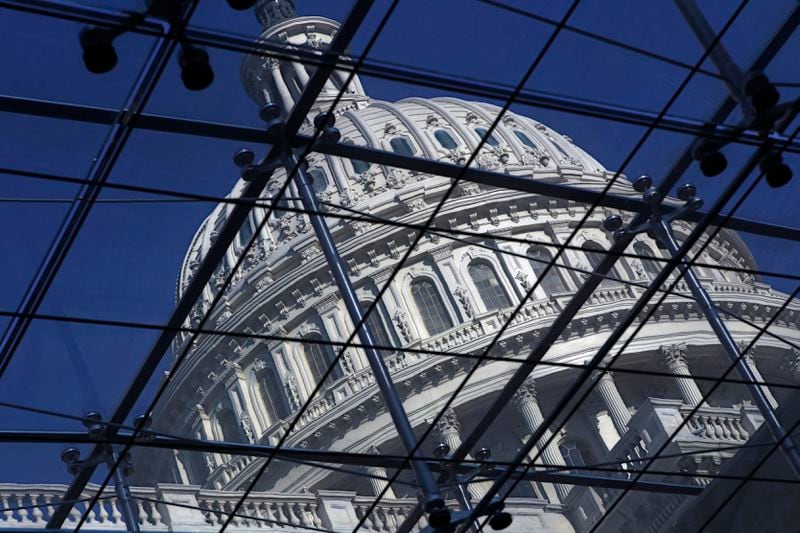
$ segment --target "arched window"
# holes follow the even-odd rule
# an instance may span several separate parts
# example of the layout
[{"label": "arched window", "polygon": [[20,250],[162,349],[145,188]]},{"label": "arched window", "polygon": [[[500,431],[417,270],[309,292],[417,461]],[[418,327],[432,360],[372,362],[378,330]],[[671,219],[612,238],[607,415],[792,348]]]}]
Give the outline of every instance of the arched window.
[{"label": "arched window", "polygon": [[458,144],[456,141],[448,131],[443,129],[438,129],[433,133],[436,139],[442,147],[448,150],[453,150],[457,148]]},{"label": "arched window", "polygon": [[222,440],[232,442],[237,442],[242,440],[242,432],[238,421],[232,409],[224,406],[217,414],[217,421],[222,434]]},{"label": "arched window", "polygon": [[283,388],[274,370],[270,368],[266,368],[258,375],[258,383],[261,388],[263,397],[267,408],[270,420],[273,424],[289,415],[289,409],[283,393]]},{"label": "arched window", "polygon": [[440,295],[433,282],[426,279],[418,279],[411,284],[411,293],[423,323],[427,331],[430,336],[436,335],[445,331],[453,326],[450,316],[445,307]]},{"label": "arched window", "polygon": [[510,302],[508,296],[503,288],[492,267],[488,264],[482,261],[476,261],[469,264],[468,271],[470,276],[477,289],[481,299],[488,311],[505,308],[510,306]]},{"label": "arched window", "polygon": [[486,144],[496,148],[500,144],[496,137],[492,134],[488,134],[487,128],[481,127],[477,127],[473,129],[478,135],[482,139],[486,138]]},{"label": "arched window", "polygon": [[649,279],[654,279],[659,273],[661,269],[661,264],[654,260],[655,256],[650,247],[643,243],[636,243],[634,246],[634,250],[638,256],[639,255],[644,269]]},{"label": "arched window", "polygon": [[[593,271],[602,262],[606,254],[600,245],[592,241],[587,241],[583,247],[586,257]],[[600,284],[605,287],[612,287],[621,285],[621,281],[616,281],[623,278],[615,266],[610,269],[607,275],[612,279],[605,278]]]},{"label": "arched window", "polygon": [[404,137],[395,137],[390,140],[390,144],[393,151],[398,154],[406,156],[414,156],[414,151],[412,146],[408,139]]},{"label": "arched window", "polygon": [[371,163],[361,160],[351,159],[350,162],[352,166],[355,173],[358,174],[362,174],[368,171],[371,167]]},{"label": "arched window", "polygon": [[[323,340],[321,336],[316,335],[308,338],[308,341],[303,343],[303,349],[307,364],[311,371],[313,380],[315,384],[319,383],[330,364],[336,357],[329,345],[324,345],[317,342]],[[335,380],[342,376],[342,370],[337,362],[328,378],[328,382]]]},{"label": "arched window", "polygon": [[529,136],[524,132],[520,130],[513,130],[518,139],[526,146],[532,149],[537,149],[539,148]]},{"label": "arched window", "polygon": [[588,457],[587,456],[587,451],[582,443],[572,440],[567,440],[559,444],[559,449],[567,466],[579,467],[586,466]]},{"label": "arched window", "polygon": [[541,280],[540,285],[544,292],[549,295],[566,292],[568,289],[560,273],[557,265],[551,268],[545,276],[544,271],[548,264],[552,261],[553,257],[544,247],[540,246],[530,248],[527,254],[530,258],[530,264],[537,279]]},{"label": "arched window", "polygon": [[[385,325],[380,308],[381,304],[379,302],[376,307],[368,314],[366,323],[373,334],[376,344],[382,346],[389,347],[393,346],[393,343]],[[361,303],[361,307],[362,313],[366,313],[370,306],[368,303]],[[392,352],[381,350],[380,353],[385,356]]]},{"label": "arched window", "polygon": [[240,230],[240,245],[243,247],[247,246],[254,233],[252,223],[249,216],[244,222]]},{"label": "arched window", "polygon": [[311,185],[314,192],[318,194],[326,190],[329,184],[326,176],[324,172],[320,169],[315,169],[308,170],[308,174],[311,180]]}]

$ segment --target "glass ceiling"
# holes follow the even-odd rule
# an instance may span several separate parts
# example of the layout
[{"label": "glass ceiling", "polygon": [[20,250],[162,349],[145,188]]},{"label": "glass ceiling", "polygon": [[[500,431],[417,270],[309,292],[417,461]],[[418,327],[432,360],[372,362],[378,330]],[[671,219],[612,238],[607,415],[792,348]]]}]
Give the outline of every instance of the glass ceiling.
[{"label": "glass ceiling", "polygon": [[[281,526],[324,531],[334,526],[306,495],[338,490],[355,493],[353,529],[409,530],[442,519],[432,489],[438,486],[458,530],[525,515],[520,497],[588,510],[582,530],[615,531],[633,510],[673,506],[675,494],[704,506],[695,525],[709,527],[756,487],[795,486],[792,468],[767,469],[797,437],[800,367],[785,362],[800,349],[797,325],[800,249],[796,178],[776,189],[764,171],[798,168],[797,71],[799,9],[795,1],[702,3],[693,20],[691,0],[646,2],[473,0],[433,2],[293,0],[299,16],[315,17],[303,32],[325,34],[324,16],[342,27],[315,49],[277,38],[254,45],[263,30],[250,9],[234,10],[235,2],[10,0],[0,2],[0,177],[4,267],[0,282],[0,449],[6,458],[0,476],[0,527],[126,528],[103,504],[113,499],[124,519],[123,496],[110,490],[127,479],[141,525],[167,528],[154,514],[174,504],[152,487],[166,483],[202,486],[188,508],[215,530]],[[285,73],[304,63],[307,85],[293,85],[295,107],[283,109],[283,124],[270,130],[242,86],[242,61],[255,52]],[[89,27],[113,37],[117,65],[102,75],[86,70],[79,35]],[[675,256],[654,242],[658,230],[639,232],[650,253],[602,222],[614,213],[627,227],[666,217],[678,240]],[[187,90],[180,59],[189,49],[206,51],[214,82],[202,90]],[[750,71],[761,71],[781,94],[779,103],[757,113],[744,87]],[[630,395],[621,413],[598,404],[605,374]],[[660,345],[687,344],[692,380],[664,361]],[[247,387],[262,387],[263,418],[241,421],[251,407],[234,385],[236,374]],[[707,322],[717,312],[739,346],[735,365]],[[493,258],[480,285],[449,254]],[[520,426],[520,405],[535,376],[536,428]],[[643,439],[649,414],[672,409],[678,420]],[[728,166],[709,178],[694,153],[723,153]],[[638,175],[650,175],[657,194],[651,204],[629,185]],[[707,312],[683,267],[690,263],[716,312]],[[348,286],[366,314],[364,329],[342,302]],[[683,208],[679,186],[693,183],[703,207]],[[60,457],[68,445],[90,460],[69,471]],[[244,172],[231,159],[243,147],[254,152],[256,167]],[[312,120],[321,111],[337,117],[340,139]],[[276,492],[303,509],[266,512]],[[366,96],[344,91],[342,79],[357,75]],[[99,412],[101,432],[87,436],[86,414]],[[302,184],[315,168],[329,169],[304,195]],[[741,375],[752,347],[761,374]],[[458,412],[456,441],[443,429],[453,408]],[[449,151],[434,131],[441,122],[457,147]],[[372,365],[389,369],[389,400]],[[712,448],[727,469],[705,467]],[[507,161],[522,152],[536,155],[538,163]],[[390,420],[394,393],[406,411]],[[531,146],[511,131],[530,126]],[[143,434],[136,417],[150,415],[152,428]],[[419,317],[392,311],[403,300]],[[389,141],[400,136],[409,143],[408,154]],[[413,285],[427,275],[440,280],[431,286]],[[700,18],[707,33],[700,39],[692,27]],[[135,470],[121,478],[128,452]],[[203,402],[223,390],[225,402]],[[759,399],[773,404],[759,415]]]}]

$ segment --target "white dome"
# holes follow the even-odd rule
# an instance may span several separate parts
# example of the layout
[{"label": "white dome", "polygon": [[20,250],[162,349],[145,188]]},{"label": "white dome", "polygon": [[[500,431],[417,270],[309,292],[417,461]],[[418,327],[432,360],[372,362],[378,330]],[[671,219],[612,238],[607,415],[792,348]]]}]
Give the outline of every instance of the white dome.
[{"label": "white dome", "polygon": [[[501,111],[499,107],[490,104],[470,102],[454,98],[409,98],[392,103],[371,99],[365,107],[344,111],[337,119],[337,126],[342,134],[342,142],[389,151],[407,150],[415,157],[464,164],[478,145],[481,132],[487,129]],[[478,168],[527,176],[536,179],[576,179],[605,182],[606,170],[598,162],[564,135],[530,118],[507,112],[473,164]],[[310,172],[323,176],[326,183],[320,188],[319,199],[336,204],[368,210],[369,204],[403,200],[405,190],[419,187],[419,183],[449,181],[449,178],[419,174],[380,165],[368,165],[313,153],[307,158]],[[182,294],[232,206],[222,204],[215,209],[196,234],[182,267],[178,287],[178,298]],[[262,233],[262,249],[257,251],[257,261],[301,232],[288,225],[292,215],[281,221],[271,220]],[[263,195],[267,199],[273,196],[285,179],[285,170],[275,172]],[[254,229],[267,213],[265,209],[256,209],[251,217],[250,226]],[[235,262],[236,253],[233,249],[226,259],[226,268],[220,271],[219,280],[223,279],[223,272]],[[235,197],[244,186],[244,182],[239,181],[230,196]],[[245,245],[241,241],[235,248]],[[289,192],[286,196],[297,196]]]}]

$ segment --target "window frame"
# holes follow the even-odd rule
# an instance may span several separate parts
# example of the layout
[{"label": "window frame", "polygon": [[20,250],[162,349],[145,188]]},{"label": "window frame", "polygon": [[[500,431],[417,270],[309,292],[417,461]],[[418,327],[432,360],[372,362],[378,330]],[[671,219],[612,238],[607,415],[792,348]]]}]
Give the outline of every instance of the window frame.
[{"label": "window frame", "polygon": [[[428,337],[433,337],[441,334],[455,327],[456,323],[446,303],[438,284],[430,276],[420,276],[412,281],[409,285],[409,292],[412,302],[418,312],[419,322],[424,330]],[[415,287],[424,283],[429,284],[433,291],[433,294],[441,307],[441,316],[439,321],[446,327],[435,331],[426,323],[425,314],[415,294]]]},{"label": "window frame", "polygon": [[[467,274],[471,282],[475,289],[481,304],[486,312],[492,312],[507,308],[512,305],[512,300],[507,289],[499,276],[495,267],[486,259],[477,258],[469,262],[467,266]],[[479,268],[485,268],[488,272],[496,284],[496,287],[485,287],[496,292],[488,297],[492,299],[499,296],[505,303],[498,306],[493,301],[491,308],[489,303],[473,273],[473,269]]]}]

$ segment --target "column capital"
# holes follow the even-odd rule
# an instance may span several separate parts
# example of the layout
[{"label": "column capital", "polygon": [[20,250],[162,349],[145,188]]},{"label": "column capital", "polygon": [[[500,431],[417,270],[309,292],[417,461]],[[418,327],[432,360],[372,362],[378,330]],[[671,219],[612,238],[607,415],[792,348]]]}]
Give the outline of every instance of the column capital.
[{"label": "column capital", "polygon": [[751,342],[746,340],[740,340],[736,342],[739,352],[743,355],[743,359],[749,364],[754,364],[756,355],[756,345],[751,346]]},{"label": "column capital", "polygon": [[461,426],[454,409],[449,407],[442,415],[436,423],[435,426],[435,431],[440,437],[445,438],[446,436],[455,434],[460,435]]},{"label": "column capital", "polygon": [[671,368],[682,366],[688,366],[688,362],[686,357],[687,349],[685,343],[676,344],[660,345],[659,350],[667,365]]},{"label": "column capital", "polygon": [[609,370],[602,371],[604,370],[594,370],[591,376],[593,380],[614,380],[614,373]]},{"label": "column capital", "polygon": [[524,404],[537,401],[537,393],[534,379],[528,376],[524,381],[515,394],[513,398],[516,404]]}]

